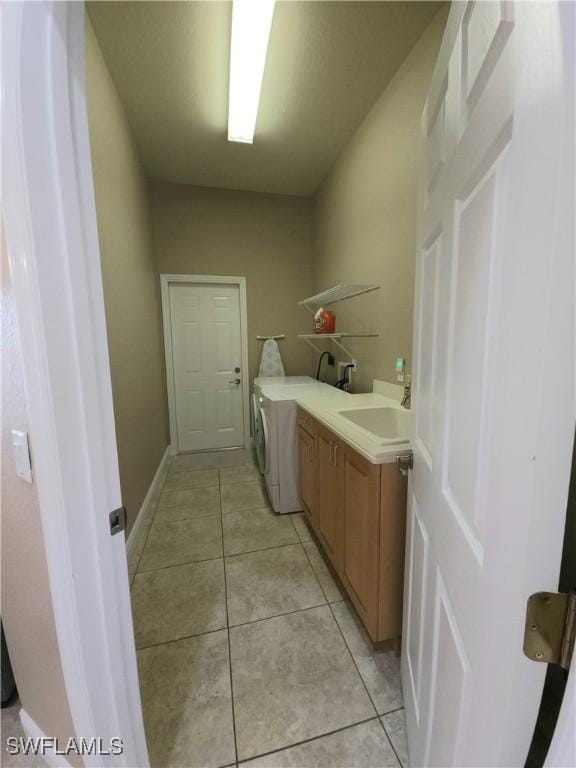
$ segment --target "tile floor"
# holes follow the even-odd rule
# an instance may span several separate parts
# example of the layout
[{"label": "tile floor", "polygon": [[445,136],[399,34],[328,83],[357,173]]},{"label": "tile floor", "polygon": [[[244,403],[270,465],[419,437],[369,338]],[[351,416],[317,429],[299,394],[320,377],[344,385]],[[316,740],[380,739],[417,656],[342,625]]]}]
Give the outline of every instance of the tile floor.
[{"label": "tile floor", "polygon": [[4,768],[48,768],[48,764],[40,755],[28,755],[21,753],[13,755],[9,753],[7,739],[11,737],[21,739],[26,739],[27,737],[22,728],[19,717],[21,706],[17,696],[1,709],[1,736],[2,748],[0,754],[0,765]]},{"label": "tile floor", "polygon": [[387,648],[374,650],[301,514],[276,516],[270,508],[257,470],[248,451],[176,456],[170,468],[140,551],[131,569],[133,612],[144,715],[152,767],[157,768],[214,768],[238,765],[285,768],[409,768],[398,658]]}]

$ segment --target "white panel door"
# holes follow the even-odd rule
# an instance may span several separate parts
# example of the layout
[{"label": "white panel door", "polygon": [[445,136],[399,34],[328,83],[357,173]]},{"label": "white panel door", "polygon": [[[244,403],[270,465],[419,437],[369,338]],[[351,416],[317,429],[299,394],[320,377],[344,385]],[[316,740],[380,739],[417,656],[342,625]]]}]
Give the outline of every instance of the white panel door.
[{"label": "white panel door", "polygon": [[557,3],[454,2],[423,116],[426,150],[420,206],[414,348],[414,468],[410,478],[402,666],[412,766],[521,766],[524,762],[538,710],[545,668],[526,659],[522,651],[525,605],[530,592],[557,587],[574,429],[574,280],[569,218],[572,175],[568,148],[573,139],[566,127],[570,105]]},{"label": "white panel door", "polygon": [[169,288],[175,407],[179,451],[207,450],[243,446],[244,440],[242,353],[240,303],[240,293],[238,285],[200,284],[171,284]]}]

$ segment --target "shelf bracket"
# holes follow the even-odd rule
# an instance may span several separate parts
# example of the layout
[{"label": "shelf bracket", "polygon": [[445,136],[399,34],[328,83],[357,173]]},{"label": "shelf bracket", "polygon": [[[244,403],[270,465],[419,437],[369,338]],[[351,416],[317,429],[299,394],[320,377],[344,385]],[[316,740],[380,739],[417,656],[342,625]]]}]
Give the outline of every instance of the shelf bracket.
[{"label": "shelf bracket", "polygon": [[[337,338],[331,337],[327,337],[328,341],[329,340],[341,350],[350,360],[354,360],[354,356]],[[318,346],[310,338],[302,337],[304,341],[318,353],[322,353],[324,350]],[[322,338],[322,334],[317,334],[320,339]]]},{"label": "shelf bracket", "polygon": [[352,360],[354,360],[354,357],[350,351],[337,339],[333,338],[332,341],[334,344]]},{"label": "shelf bracket", "polygon": [[307,338],[304,338],[304,341],[318,353],[322,353],[323,350],[316,345],[313,341]]}]

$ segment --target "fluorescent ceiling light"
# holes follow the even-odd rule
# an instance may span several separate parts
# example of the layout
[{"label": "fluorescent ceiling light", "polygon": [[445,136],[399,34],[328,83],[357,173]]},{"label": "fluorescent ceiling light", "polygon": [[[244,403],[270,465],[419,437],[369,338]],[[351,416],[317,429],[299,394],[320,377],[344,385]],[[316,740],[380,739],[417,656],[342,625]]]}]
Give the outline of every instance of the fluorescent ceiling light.
[{"label": "fluorescent ceiling light", "polygon": [[275,0],[233,0],[229,94],[228,141],[252,143],[253,141],[260,96]]}]

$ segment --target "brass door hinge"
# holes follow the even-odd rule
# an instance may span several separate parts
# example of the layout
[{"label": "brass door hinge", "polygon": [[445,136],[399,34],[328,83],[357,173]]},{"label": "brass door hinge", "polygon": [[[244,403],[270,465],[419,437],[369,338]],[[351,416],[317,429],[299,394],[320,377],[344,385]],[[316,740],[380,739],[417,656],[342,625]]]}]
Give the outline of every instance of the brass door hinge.
[{"label": "brass door hinge", "polygon": [[526,656],[532,660],[559,665],[567,671],[570,667],[576,635],[576,590],[569,593],[561,593],[539,592],[530,596],[527,603],[526,620],[523,649]]}]

